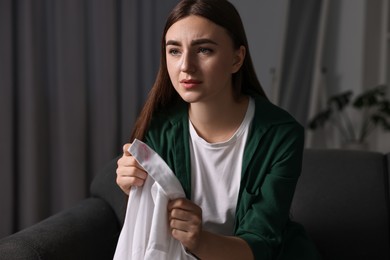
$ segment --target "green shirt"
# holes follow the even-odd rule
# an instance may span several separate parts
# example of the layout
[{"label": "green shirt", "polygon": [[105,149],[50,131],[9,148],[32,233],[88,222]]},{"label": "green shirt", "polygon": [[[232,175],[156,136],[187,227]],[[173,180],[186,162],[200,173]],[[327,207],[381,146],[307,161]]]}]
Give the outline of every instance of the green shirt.
[{"label": "green shirt", "polygon": [[[289,210],[301,168],[304,138],[304,129],[296,120],[285,111],[272,104],[261,96],[255,96],[255,112],[244,153],[242,168],[242,173],[235,218],[234,235],[243,239],[249,244],[256,259],[307,259],[314,260],[313,255],[303,258],[301,251],[312,252],[313,248],[311,243],[306,239],[303,228],[289,220]],[[183,102],[172,109],[156,114],[153,118],[144,141],[163,158],[173,171],[181,183],[188,199],[191,195],[191,163],[190,159],[188,105]],[[291,251],[288,245],[290,240],[294,242],[294,247]],[[297,244],[297,240],[303,242]],[[293,256],[295,252],[300,254]]]}]

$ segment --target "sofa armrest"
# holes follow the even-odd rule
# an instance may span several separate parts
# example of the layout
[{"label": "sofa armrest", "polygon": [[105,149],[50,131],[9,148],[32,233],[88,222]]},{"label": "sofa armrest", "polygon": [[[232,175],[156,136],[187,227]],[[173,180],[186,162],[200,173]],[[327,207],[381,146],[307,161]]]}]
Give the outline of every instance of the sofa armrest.
[{"label": "sofa armrest", "polygon": [[97,198],[89,198],[82,201],[76,206],[68,210],[59,213],[41,222],[10,236],[0,240],[0,259],[112,259],[120,231],[120,227],[115,214],[111,208],[104,200]]}]

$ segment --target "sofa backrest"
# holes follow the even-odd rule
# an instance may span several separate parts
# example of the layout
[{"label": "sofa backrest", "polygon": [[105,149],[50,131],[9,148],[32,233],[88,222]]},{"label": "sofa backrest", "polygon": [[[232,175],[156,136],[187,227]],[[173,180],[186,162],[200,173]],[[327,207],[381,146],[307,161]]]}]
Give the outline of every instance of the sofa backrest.
[{"label": "sofa backrest", "polygon": [[[389,152],[386,156],[387,162],[387,171],[388,175],[387,173],[388,180],[387,185],[388,183],[387,187],[389,191],[389,206],[390,204],[390,154]],[[389,207],[390,209],[390,206]]]},{"label": "sofa backrest", "polygon": [[118,223],[121,227],[123,225],[124,217],[126,212],[127,202],[127,196],[119,187],[116,183],[116,174],[117,162],[120,157],[112,159],[93,180],[90,189],[91,196],[100,198],[107,202],[111,206],[115,213],[117,217]]},{"label": "sofa backrest", "polygon": [[306,150],[304,154],[302,174],[298,183],[291,210],[293,220],[299,222],[304,225],[309,235],[313,239],[324,259],[390,259],[389,224],[389,196],[388,161],[383,154],[373,152],[332,150]]}]

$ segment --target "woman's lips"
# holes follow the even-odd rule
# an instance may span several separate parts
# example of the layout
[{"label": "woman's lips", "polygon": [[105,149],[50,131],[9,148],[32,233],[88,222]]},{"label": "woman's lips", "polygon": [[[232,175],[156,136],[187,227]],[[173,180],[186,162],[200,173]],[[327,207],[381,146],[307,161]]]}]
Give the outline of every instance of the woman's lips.
[{"label": "woman's lips", "polygon": [[180,82],[185,89],[191,89],[197,86],[202,83],[200,80],[190,79],[184,79],[180,81]]}]

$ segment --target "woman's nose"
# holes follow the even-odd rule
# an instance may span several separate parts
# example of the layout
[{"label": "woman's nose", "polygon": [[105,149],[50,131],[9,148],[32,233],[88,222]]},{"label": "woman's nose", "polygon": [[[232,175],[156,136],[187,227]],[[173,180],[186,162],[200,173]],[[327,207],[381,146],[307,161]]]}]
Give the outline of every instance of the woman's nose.
[{"label": "woman's nose", "polygon": [[191,53],[187,53],[189,52],[185,53],[182,56],[181,71],[186,72],[194,72],[196,69],[195,61],[194,57],[192,57]]}]

